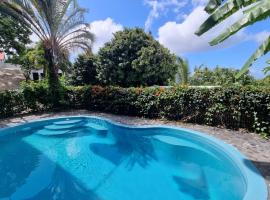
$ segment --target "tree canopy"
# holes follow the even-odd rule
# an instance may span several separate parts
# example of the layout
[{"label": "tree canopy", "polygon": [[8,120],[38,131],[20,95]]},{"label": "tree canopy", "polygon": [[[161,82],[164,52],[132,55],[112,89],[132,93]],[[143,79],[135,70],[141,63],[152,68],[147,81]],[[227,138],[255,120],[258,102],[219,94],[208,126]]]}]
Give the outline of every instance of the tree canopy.
[{"label": "tree canopy", "polygon": [[77,59],[73,65],[72,70],[72,78],[71,76],[72,81],[71,81],[73,85],[80,85],[91,84],[93,85],[98,84],[97,76],[97,72],[98,60],[97,56],[96,56],[92,54],[82,54],[84,55],[79,55]]},{"label": "tree canopy", "polygon": [[29,80],[30,76],[31,70],[36,69],[41,69],[43,68],[45,73],[48,64],[45,58],[44,57],[44,50],[41,45],[42,44],[38,44],[34,47],[25,49],[25,50],[20,57],[18,63],[20,64],[25,77],[26,77],[26,80]]},{"label": "tree canopy", "polygon": [[17,20],[16,20],[9,16],[0,13],[0,50],[4,51],[7,55],[17,55],[22,54],[24,50],[26,45],[31,42],[30,41],[29,37],[31,33],[31,32],[26,26],[22,24]]},{"label": "tree canopy", "polygon": [[201,66],[196,68],[195,67],[194,73],[191,77],[190,80],[190,84],[193,85],[199,86],[200,85],[205,85],[220,86],[229,85],[237,83],[241,85],[248,85],[254,83],[255,79],[247,72],[239,79],[236,79],[236,74],[240,71],[229,68],[226,68],[218,67],[211,69],[205,66]]},{"label": "tree canopy", "polygon": [[122,31],[115,33],[113,38],[110,42],[106,43],[104,47],[99,50],[99,57],[100,63],[97,70],[99,80],[106,84],[116,85],[125,87],[136,86],[167,85],[170,79],[174,79],[177,70],[176,59],[175,55],[171,54],[169,50],[157,42],[150,33],[145,33],[141,28],[129,29],[127,28]]}]

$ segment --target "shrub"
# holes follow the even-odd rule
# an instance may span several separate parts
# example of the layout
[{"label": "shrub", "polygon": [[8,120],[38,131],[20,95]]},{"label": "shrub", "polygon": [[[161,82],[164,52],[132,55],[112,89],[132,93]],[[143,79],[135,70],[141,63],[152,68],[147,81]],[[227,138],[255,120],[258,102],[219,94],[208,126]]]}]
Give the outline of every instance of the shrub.
[{"label": "shrub", "polygon": [[26,110],[26,108],[24,104],[25,103],[23,95],[23,93],[18,91],[2,91],[4,92],[0,92],[0,117],[3,118],[13,116],[14,114],[21,113]]},{"label": "shrub", "polygon": [[[161,87],[135,88],[106,87],[96,86],[82,86],[80,87],[65,87],[63,93],[62,108],[83,109],[106,112],[117,114],[132,115],[153,118],[165,118],[175,120],[180,120],[191,123],[204,124],[215,126],[220,126],[235,129],[243,128],[262,133],[266,136],[270,136],[270,88],[242,87],[234,87],[214,88],[210,89],[204,88],[174,87],[167,88]],[[6,91],[0,93],[0,111],[1,117],[5,117],[24,112],[47,110],[52,108],[50,101],[47,97],[47,88],[41,85],[25,86],[21,91]]]}]

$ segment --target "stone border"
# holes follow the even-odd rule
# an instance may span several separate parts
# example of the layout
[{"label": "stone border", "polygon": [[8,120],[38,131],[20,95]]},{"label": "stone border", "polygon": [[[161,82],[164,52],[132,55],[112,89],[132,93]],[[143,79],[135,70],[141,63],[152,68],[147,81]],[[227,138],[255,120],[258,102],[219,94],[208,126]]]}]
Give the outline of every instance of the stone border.
[{"label": "stone border", "polygon": [[[44,118],[65,116],[86,115],[92,115],[100,117],[104,117],[124,124],[133,125],[155,125],[159,124],[164,125],[169,125],[176,126],[193,130],[205,133],[205,134],[213,136],[224,141],[229,144],[234,146],[251,160],[259,170],[264,177],[266,181],[268,187],[268,191],[270,194],[270,140],[266,140],[254,133],[249,133],[242,131],[237,131],[207,126],[191,124],[184,123],[176,121],[172,121],[156,119],[149,119],[134,117],[115,115],[103,113],[92,112],[84,110],[76,110],[67,112],[49,113],[28,115],[0,120],[0,128],[5,127],[12,126],[21,123],[25,123],[30,121]],[[270,196],[269,194],[268,200],[270,200]]]}]

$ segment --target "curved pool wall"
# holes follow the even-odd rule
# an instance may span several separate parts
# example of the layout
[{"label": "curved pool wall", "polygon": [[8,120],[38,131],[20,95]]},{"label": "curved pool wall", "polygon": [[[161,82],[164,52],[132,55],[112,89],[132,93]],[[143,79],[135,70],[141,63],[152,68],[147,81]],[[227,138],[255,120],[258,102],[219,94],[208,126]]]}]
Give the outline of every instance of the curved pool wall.
[{"label": "curved pool wall", "polygon": [[[191,183],[188,179],[193,180],[197,170],[197,167],[192,165],[193,161],[208,171],[208,175],[213,173],[213,177],[208,177],[208,181],[215,185],[218,189],[214,192],[228,192],[228,198],[225,193],[222,199],[236,199],[253,200],[255,199],[266,200],[268,194],[267,187],[263,178],[260,173],[252,163],[243,155],[233,147],[217,139],[199,132],[193,131],[186,129],[170,126],[134,126],[124,125],[110,120],[97,117],[87,116],[74,116],[69,117],[63,117],[39,120],[8,128],[0,129],[0,138],[8,139],[18,135],[26,135],[40,128],[53,123],[69,120],[82,120],[100,125],[107,128],[119,145],[127,151],[131,149],[135,155],[137,164],[144,167],[148,164],[146,160],[154,160],[158,158],[162,164],[170,167],[170,165],[179,166],[178,170],[186,170],[187,167],[193,173],[185,174],[185,180],[179,176],[172,177],[176,183],[179,183],[179,187]],[[90,150],[96,154],[103,156],[108,156],[112,151],[106,152],[105,147],[95,143],[90,145]],[[194,193],[202,198],[199,199],[217,199],[214,197],[206,197],[203,191],[190,191],[190,188],[180,188],[182,191]],[[146,138],[151,136],[151,148],[146,148],[148,140],[141,140],[142,137]],[[120,162],[117,156],[113,155],[113,160],[111,160],[114,164]],[[4,187],[0,180],[0,200],[2,200],[1,191]],[[199,183],[200,188],[205,188],[204,184]],[[42,135],[45,137],[53,137],[53,135]],[[225,176],[223,177],[216,177],[217,174]],[[132,160],[127,164],[134,164]],[[216,169],[218,173],[212,170],[212,168]],[[137,151],[139,152],[140,156],[136,155]],[[0,176],[5,175],[1,171]],[[155,155],[152,153],[155,149]],[[195,195],[192,199],[196,199]],[[99,199],[94,197],[92,199]]]}]

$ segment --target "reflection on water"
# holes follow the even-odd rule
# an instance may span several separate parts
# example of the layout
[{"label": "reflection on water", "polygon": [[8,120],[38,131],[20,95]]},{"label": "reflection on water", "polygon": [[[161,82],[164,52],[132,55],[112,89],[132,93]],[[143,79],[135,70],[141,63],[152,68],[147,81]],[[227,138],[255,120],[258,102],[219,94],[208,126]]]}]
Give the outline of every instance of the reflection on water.
[{"label": "reflection on water", "polygon": [[0,153],[0,198],[8,197],[13,194],[16,190],[18,188],[24,184],[27,178],[31,173],[37,166],[39,162],[39,158],[40,152],[34,149],[30,146],[23,142],[19,136],[17,136],[10,141],[4,140],[0,140],[0,144],[1,148]]},{"label": "reflection on water", "polygon": [[74,177],[61,168],[61,167],[57,166],[53,174],[51,181],[47,187],[34,196],[30,198],[27,199],[30,200],[51,200],[49,199],[56,200],[99,200],[99,199],[94,193],[87,189]]},{"label": "reflection on water", "polygon": [[181,192],[193,197],[194,199],[203,200],[208,200],[210,199],[207,182],[205,179],[204,173],[203,172],[202,177],[198,177],[198,179],[193,179],[181,177],[173,176],[173,179],[177,184]]},{"label": "reflection on water", "polygon": [[117,133],[112,133],[116,140],[115,144],[108,144],[96,143],[90,144],[90,150],[96,154],[108,160],[114,164],[119,165],[123,160],[127,160],[127,167],[131,170],[136,163],[140,166],[144,168],[154,159],[155,160],[156,158],[153,145],[151,139],[147,137],[142,136],[123,132],[119,134]]},{"label": "reflection on water", "polygon": [[1,151],[0,152],[0,199],[10,199],[15,200],[19,199],[40,200],[49,200],[53,199],[58,200],[98,200],[99,198],[91,191],[85,187],[79,180],[59,166],[54,162],[47,158],[36,149],[22,140],[23,139],[17,136],[9,142],[0,140]]},{"label": "reflection on water", "polygon": [[[214,151],[206,150],[202,147],[187,143],[172,143],[168,140],[158,140],[150,129],[134,131],[118,128],[101,137],[83,127],[77,127],[66,134],[42,135],[37,134],[29,135],[14,135],[4,139],[0,137],[0,200],[19,200],[24,199],[35,200],[132,200],[166,199],[171,200],[200,200],[221,199],[240,200],[245,192],[239,172],[228,161]],[[60,129],[55,132],[61,133]]]}]

